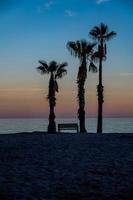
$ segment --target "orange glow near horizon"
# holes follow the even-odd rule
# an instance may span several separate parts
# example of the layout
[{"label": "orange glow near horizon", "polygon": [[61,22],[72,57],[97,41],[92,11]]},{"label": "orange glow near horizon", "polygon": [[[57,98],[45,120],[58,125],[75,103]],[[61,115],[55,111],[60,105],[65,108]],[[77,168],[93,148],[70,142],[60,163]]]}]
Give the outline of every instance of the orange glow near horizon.
[{"label": "orange glow near horizon", "polygon": [[[44,90],[39,88],[33,88],[27,87],[21,88],[7,87],[9,88],[0,89],[0,118],[23,118],[48,117],[49,111],[49,107],[47,99],[46,101],[47,91],[47,87],[44,88]],[[113,87],[105,87],[104,117],[133,117],[133,95],[131,92],[131,88],[128,88],[127,92],[123,94],[123,89],[118,86],[117,88]],[[55,110],[56,114],[56,117],[77,117],[78,100],[77,99],[77,88],[76,83],[72,89],[69,85],[62,85],[59,92],[56,96],[57,101],[56,102],[56,106]],[[86,117],[97,117],[97,104],[96,87],[93,85],[87,85],[86,90]]]}]

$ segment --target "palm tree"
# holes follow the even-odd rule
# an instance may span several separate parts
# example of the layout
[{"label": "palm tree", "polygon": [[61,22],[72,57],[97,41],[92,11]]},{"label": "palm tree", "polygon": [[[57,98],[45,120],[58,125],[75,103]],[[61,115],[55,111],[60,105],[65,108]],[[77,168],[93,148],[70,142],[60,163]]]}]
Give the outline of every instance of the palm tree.
[{"label": "palm tree", "polygon": [[38,69],[40,73],[41,72],[42,75],[46,74],[50,74],[49,85],[49,90],[47,98],[49,100],[49,104],[50,110],[49,119],[48,132],[53,133],[51,132],[56,132],[56,128],[55,117],[54,109],[56,105],[56,92],[58,92],[58,86],[57,79],[59,79],[63,77],[63,76],[67,74],[67,70],[65,68],[68,64],[65,62],[64,62],[60,64],[55,61],[51,61],[48,65],[46,61],[40,61],[38,62],[42,65],[38,67],[37,66],[37,71]]},{"label": "palm tree", "polygon": [[98,26],[95,26],[89,33],[89,34],[92,38],[98,42],[98,50],[93,56],[93,58],[95,58],[99,60],[99,83],[97,87],[98,97],[98,120],[97,129],[97,133],[102,133],[102,123],[103,105],[104,101],[103,96],[103,92],[104,88],[102,82],[102,63],[106,58],[106,41],[108,41],[113,38],[117,34],[113,31],[109,32],[109,30],[108,26],[102,23]]},{"label": "palm tree", "polygon": [[93,49],[95,45],[94,43],[90,43],[85,40],[75,41],[77,42],[70,41],[67,43],[67,47],[71,54],[72,55],[75,57],[79,58],[80,62],[79,70],[78,73],[77,77],[78,91],[78,102],[79,104],[78,115],[80,126],[80,132],[84,133],[85,131],[86,133],[85,122],[85,91],[84,87],[87,76],[87,61],[90,60],[89,71],[96,72],[97,70],[96,66],[92,63],[91,58],[91,57],[93,53]]}]

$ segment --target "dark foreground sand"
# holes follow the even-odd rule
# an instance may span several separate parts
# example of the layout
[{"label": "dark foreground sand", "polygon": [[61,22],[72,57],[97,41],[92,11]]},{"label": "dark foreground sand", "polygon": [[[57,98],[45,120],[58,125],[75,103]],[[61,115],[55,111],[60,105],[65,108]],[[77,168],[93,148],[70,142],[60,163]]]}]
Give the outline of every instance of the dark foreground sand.
[{"label": "dark foreground sand", "polygon": [[27,133],[23,134],[5,135],[0,135],[0,200],[124,200],[133,200],[133,134],[105,134],[101,135],[93,134],[60,134]]}]

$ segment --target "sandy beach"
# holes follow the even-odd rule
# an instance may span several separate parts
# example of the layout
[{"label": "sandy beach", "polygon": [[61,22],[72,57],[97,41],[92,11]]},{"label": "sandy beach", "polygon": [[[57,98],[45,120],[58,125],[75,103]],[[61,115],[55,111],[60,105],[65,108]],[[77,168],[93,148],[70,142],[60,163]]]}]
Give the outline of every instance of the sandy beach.
[{"label": "sandy beach", "polygon": [[133,134],[104,134],[100,135],[96,134],[78,134],[74,133],[56,134],[34,133],[23,133],[19,134],[14,134],[0,135],[0,200],[77,200],[120,200],[128,200],[133,199]]}]

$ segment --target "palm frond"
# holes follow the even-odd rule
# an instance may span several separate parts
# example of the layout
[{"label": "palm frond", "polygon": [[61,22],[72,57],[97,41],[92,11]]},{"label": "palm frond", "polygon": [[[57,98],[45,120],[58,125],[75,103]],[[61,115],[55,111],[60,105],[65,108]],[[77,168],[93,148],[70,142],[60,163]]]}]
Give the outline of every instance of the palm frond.
[{"label": "palm frond", "polygon": [[97,26],[95,26],[89,33],[89,34],[93,39],[97,40],[98,37],[100,33],[100,28]]},{"label": "palm frond", "polygon": [[55,79],[59,79],[63,77],[67,74],[67,70],[65,69],[60,69],[60,71],[58,71],[55,75]]},{"label": "palm frond", "polygon": [[94,52],[91,57],[91,60],[95,62],[99,61],[100,56],[98,51],[96,52]]},{"label": "palm frond", "polygon": [[89,34],[92,38],[93,39],[97,39],[98,35],[97,33],[92,30],[92,31],[89,32]]},{"label": "palm frond", "polygon": [[68,63],[67,62],[64,62],[60,64],[59,62],[58,67],[55,75],[55,79],[58,78],[62,78],[67,72],[68,71],[64,68],[68,66]]},{"label": "palm frond", "polygon": [[67,48],[69,52],[70,52],[72,56],[77,57],[78,55],[78,48],[76,43],[72,41],[69,41],[67,44]]},{"label": "palm frond", "polygon": [[117,34],[117,33],[113,31],[111,32],[106,35],[106,39],[109,40],[115,37]]},{"label": "palm frond", "polygon": [[101,32],[100,27],[96,26],[94,28],[97,33],[100,34]]},{"label": "palm frond", "polygon": [[[95,62],[98,62],[100,58],[100,54],[97,50],[97,52],[94,52],[91,57],[91,60]],[[102,58],[105,62],[106,58],[106,54],[104,54],[103,56],[102,54]]]},{"label": "palm frond", "polygon": [[68,66],[68,63],[66,62],[62,62],[64,63],[58,64],[58,66],[57,73],[62,69]]},{"label": "palm frond", "polygon": [[92,43],[88,42],[86,48],[86,52],[84,52],[88,55],[89,55],[94,52],[93,51],[93,50],[96,45],[96,43]]},{"label": "palm frond", "polygon": [[99,27],[100,27],[100,34],[103,35],[107,34],[108,32],[108,26],[106,24],[102,23],[101,23]]},{"label": "palm frond", "polygon": [[36,68],[41,74],[48,74],[48,72],[46,68],[42,66],[40,66]]},{"label": "palm frond", "polygon": [[47,62],[43,60],[39,60],[38,62],[48,71],[48,66]]},{"label": "palm frond", "polygon": [[89,72],[90,70],[91,72],[96,73],[97,71],[97,69],[96,64],[95,66],[93,62],[90,62],[89,68]]}]

